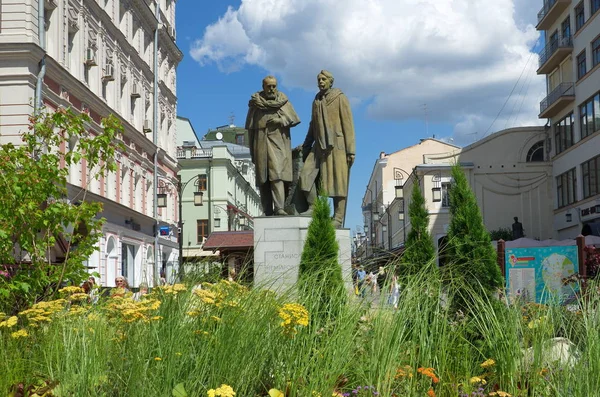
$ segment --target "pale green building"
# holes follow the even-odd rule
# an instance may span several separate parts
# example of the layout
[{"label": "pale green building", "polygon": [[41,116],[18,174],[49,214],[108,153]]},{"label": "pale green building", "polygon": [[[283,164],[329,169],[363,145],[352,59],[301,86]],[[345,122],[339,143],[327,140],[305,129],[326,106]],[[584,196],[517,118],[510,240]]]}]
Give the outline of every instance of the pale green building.
[{"label": "pale green building", "polygon": [[235,231],[253,229],[253,217],[261,215],[260,198],[255,185],[255,173],[248,147],[218,140],[199,140],[189,119],[177,117],[178,146],[177,151],[182,187],[182,210],[181,219],[183,220],[182,235],[184,261],[205,256],[212,255],[212,251],[203,251],[203,245],[210,233],[217,231]]}]

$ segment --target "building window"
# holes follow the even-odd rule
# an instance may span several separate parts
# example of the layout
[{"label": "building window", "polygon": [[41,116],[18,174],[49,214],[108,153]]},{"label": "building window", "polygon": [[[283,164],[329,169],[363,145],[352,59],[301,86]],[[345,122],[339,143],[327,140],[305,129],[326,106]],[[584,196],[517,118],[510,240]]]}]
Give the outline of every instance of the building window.
[{"label": "building window", "polygon": [[590,0],[590,14],[592,15],[596,13],[600,8],[600,0]]},{"label": "building window", "polygon": [[587,72],[586,63],[586,50],[584,49],[577,57],[577,78],[578,80],[582,78]]},{"label": "building window", "polygon": [[550,45],[552,49],[552,51],[556,50],[558,47],[558,43],[559,39],[558,32],[556,29],[549,38],[548,42]]},{"label": "building window", "polygon": [[586,137],[599,130],[600,130],[600,92],[581,105],[580,105],[579,109],[580,117],[581,139]]},{"label": "building window", "polygon": [[576,201],[576,172],[575,168],[574,168],[556,177],[557,195],[558,203],[557,201],[558,208],[560,208],[573,203]]},{"label": "building window", "polygon": [[576,31],[579,31],[581,28],[585,23],[584,9],[584,5],[582,1],[574,8],[575,14],[575,19]]},{"label": "building window", "polygon": [[567,38],[571,36],[570,25],[570,16],[568,16],[562,23],[561,25],[562,29],[562,36],[563,38]]},{"label": "building window", "polygon": [[593,66],[595,66],[600,63],[600,36],[594,40],[591,44],[591,48],[592,62]]},{"label": "building window", "polygon": [[197,220],[197,244],[203,244],[205,239],[208,237],[208,220],[204,219],[202,220]]},{"label": "building window", "polygon": [[200,174],[198,177],[198,183],[197,181],[198,191],[206,191],[207,189],[207,175],[205,174]]},{"label": "building window", "polygon": [[449,208],[450,206],[450,195],[451,183],[449,182],[442,182],[441,186],[442,190],[442,208]]},{"label": "building window", "polygon": [[245,136],[242,134],[238,134],[240,135],[236,135],[236,144],[241,145],[245,145]]},{"label": "building window", "polygon": [[573,130],[574,118],[573,113],[571,113],[554,125],[555,131],[555,138],[556,154],[558,154],[572,146],[574,142],[573,135]]},{"label": "building window", "polygon": [[583,192],[583,198],[587,198],[595,195],[599,193],[600,191],[599,181],[598,177],[600,176],[600,156],[597,156],[586,162],[582,163],[581,168],[582,166]]},{"label": "building window", "polygon": [[543,141],[539,141],[530,148],[527,155],[526,162],[543,162],[544,160],[544,143]]}]

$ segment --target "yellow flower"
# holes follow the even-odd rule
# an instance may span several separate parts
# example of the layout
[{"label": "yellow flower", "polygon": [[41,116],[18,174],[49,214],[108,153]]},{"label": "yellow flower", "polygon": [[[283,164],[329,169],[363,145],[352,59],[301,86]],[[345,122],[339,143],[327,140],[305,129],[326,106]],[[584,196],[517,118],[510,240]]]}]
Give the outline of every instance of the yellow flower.
[{"label": "yellow flower", "polygon": [[269,397],[285,397],[285,394],[279,390],[272,388],[274,389],[270,389],[268,393],[269,395]]},{"label": "yellow flower", "polygon": [[160,357],[155,357],[154,360],[156,361],[160,361],[163,359]]},{"label": "yellow flower", "polygon": [[11,333],[11,337],[16,339],[19,338],[23,337],[24,338],[28,336],[29,335],[25,329],[21,329],[21,330]]},{"label": "yellow flower", "polygon": [[487,383],[486,380],[480,377],[475,376],[471,378],[470,377],[469,382],[472,384],[480,384],[484,385]]},{"label": "yellow flower", "polygon": [[488,359],[481,364],[479,365],[483,368],[489,368],[494,366],[495,365],[495,361],[492,359]]},{"label": "yellow flower", "polygon": [[3,327],[10,328],[11,328],[17,324],[18,318],[15,316],[13,316],[4,321],[0,322],[0,328],[5,328]]},{"label": "yellow flower", "polygon": [[502,391],[499,390],[499,391],[489,393],[489,396],[508,397],[513,397],[509,393]]},{"label": "yellow flower", "polygon": [[215,389],[209,389],[207,393],[208,397],[234,397],[236,394],[231,386],[224,384],[222,384],[219,388]]},{"label": "yellow flower", "polygon": [[69,295],[79,293],[84,293],[84,291],[81,287],[73,286],[68,286],[59,290],[59,293],[66,295]]},{"label": "yellow flower", "polygon": [[221,318],[213,315],[214,316],[209,317],[216,322],[221,322]]},{"label": "yellow flower", "polygon": [[283,320],[280,324],[281,327],[284,328],[284,333],[292,336],[297,332],[296,327],[299,326],[308,326],[309,316],[307,309],[303,306],[299,304],[295,303],[289,303],[282,306],[279,310],[279,317]]},{"label": "yellow flower", "polygon": [[100,319],[99,315],[94,313],[90,313],[89,315],[88,313],[87,319],[91,321],[99,320]]}]

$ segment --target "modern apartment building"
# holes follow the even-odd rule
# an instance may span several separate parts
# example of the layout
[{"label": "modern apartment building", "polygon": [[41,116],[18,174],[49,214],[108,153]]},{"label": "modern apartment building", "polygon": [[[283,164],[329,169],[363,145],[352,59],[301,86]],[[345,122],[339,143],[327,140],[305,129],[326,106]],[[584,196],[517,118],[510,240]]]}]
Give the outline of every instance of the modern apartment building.
[{"label": "modern apartment building", "polygon": [[90,178],[85,162],[70,169],[70,190],[74,192],[86,189],[88,199],[102,202],[105,206],[101,215],[107,219],[97,251],[88,261],[89,271],[98,272],[102,286],[114,286],[115,275],[125,275],[134,288],[143,280],[151,284],[158,277],[157,273],[178,258],[178,247],[174,236],[156,237],[161,226],[173,227],[177,222],[177,203],[172,201],[164,208],[157,208],[154,198],[160,185],[166,188],[176,186],[178,169],[176,147],[176,68],[183,56],[175,42],[175,0],[72,0],[3,0],[0,5],[0,139],[18,144],[21,132],[27,128],[28,116],[41,104],[51,111],[61,107],[71,107],[74,111],[88,113],[92,120],[90,130],[101,130],[101,118],[114,113],[124,125],[123,142],[128,149],[117,156],[118,170],[96,179]]},{"label": "modern apartment building", "polygon": [[202,249],[207,238],[213,232],[229,232],[253,229],[253,218],[262,214],[259,194],[255,182],[255,170],[248,147],[218,140],[199,140],[190,121],[182,117],[178,117],[178,147],[177,156],[181,169],[179,173],[182,185],[181,195],[182,199],[182,238],[183,246],[182,253],[184,260],[192,262],[206,256],[214,256],[214,251]]},{"label": "modern apartment building", "polygon": [[545,32],[545,46],[540,53],[538,74],[547,75],[547,97],[541,102],[539,118],[546,118],[551,129],[550,139],[552,143],[550,153],[553,167],[554,201],[554,222],[555,238],[562,239],[575,237],[582,232],[584,225],[589,224],[589,230],[596,234],[600,228],[600,136],[600,50],[600,0],[546,0],[538,15],[537,29]]}]

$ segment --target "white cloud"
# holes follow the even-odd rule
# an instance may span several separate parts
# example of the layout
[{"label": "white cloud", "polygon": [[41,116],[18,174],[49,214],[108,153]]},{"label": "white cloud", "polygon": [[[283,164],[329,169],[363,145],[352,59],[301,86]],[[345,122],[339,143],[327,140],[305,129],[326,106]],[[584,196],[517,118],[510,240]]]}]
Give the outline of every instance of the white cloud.
[{"label": "white cloud", "polygon": [[455,123],[455,133],[460,136],[475,128],[479,129],[480,138],[488,128],[514,86],[513,95],[491,130],[537,121],[538,103],[544,95],[544,78],[535,75],[538,58],[529,51],[539,37],[533,26],[537,9],[530,0],[269,0],[243,0],[238,9],[229,8],[225,15],[206,29],[202,38],[193,43],[191,56],[202,64],[214,62],[225,72],[237,70],[245,64],[258,65],[282,77],[282,84],[289,87],[302,87],[311,91],[316,90],[316,75],[321,68],[334,72],[337,84],[350,96],[369,103],[367,110],[371,118],[401,120],[423,117],[422,103],[427,103],[430,121]]}]

